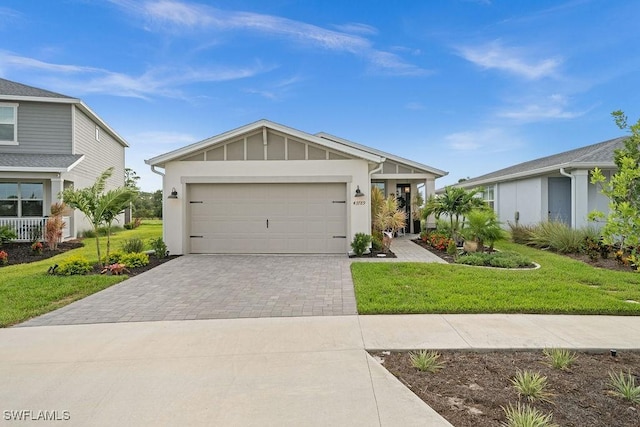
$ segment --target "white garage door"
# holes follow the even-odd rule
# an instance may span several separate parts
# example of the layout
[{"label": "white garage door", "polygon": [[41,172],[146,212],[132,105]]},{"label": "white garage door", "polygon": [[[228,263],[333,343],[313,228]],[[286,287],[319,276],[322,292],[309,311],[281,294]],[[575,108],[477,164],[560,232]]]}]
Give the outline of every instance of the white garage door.
[{"label": "white garage door", "polygon": [[346,185],[335,183],[316,184],[189,184],[190,253],[343,253],[347,252],[346,231]]}]

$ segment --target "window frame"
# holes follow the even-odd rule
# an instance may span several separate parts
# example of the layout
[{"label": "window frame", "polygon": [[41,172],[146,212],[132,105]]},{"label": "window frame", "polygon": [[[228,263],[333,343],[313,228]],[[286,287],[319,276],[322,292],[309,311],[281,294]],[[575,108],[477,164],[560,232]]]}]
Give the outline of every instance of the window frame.
[{"label": "window frame", "polygon": [[95,140],[99,142],[101,141],[101,129],[99,125],[96,125],[95,130]]},{"label": "window frame", "polygon": [[[40,218],[44,217],[45,199],[45,183],[40,181],[2,181],[1,184],[17,184],[17,199],[0,199],[0,200],[4,201],[8,201],[17,202],[16,216],[2,216],[2,218]],[[42,186],[41,194],[41,198],[24,198],[22,194],[22,184],[38,184]],[[23,216],[23,202],[33,202],[36,201],[41,201],[41,211],[40,215],[28,216]]]},{"label": "window frame", "polygon": [[[484,186],[481,192],[482,196],[482,200],[492,209],[495,209],[495,185]],[[489,192],[492,197],[489,197]]]},{"label": "window frame", "polygon": [[4,140],[0,139],[0,145],[19,145],[17,136],[18,122],[18,109],[19,103],[14,103],[0,102],[0,107],[11,108],[13,109],[13,123],[0,123],[1,124],[13,124],[13,140]]}]

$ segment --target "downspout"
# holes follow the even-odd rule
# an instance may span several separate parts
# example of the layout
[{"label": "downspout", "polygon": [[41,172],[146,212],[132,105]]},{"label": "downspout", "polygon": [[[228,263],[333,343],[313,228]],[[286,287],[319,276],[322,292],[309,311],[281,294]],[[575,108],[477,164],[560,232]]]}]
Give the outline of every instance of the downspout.
[{"label": "downspout", "polygon": [[561,175],[571,178],[571,228],[575,228],[576,220],[576,214],[575,197],[576,199],[575,190],[575,176],[571,174],[566,172],[564,167],[561,167],[559,171]]},{"label": "downspout", "polygon": [[[370,192],[371,187],[371,183],[372,175],[375,173],[379,172],[383,169],[383,165],[386,160],[386,158],[382,158],[381,162],[380,162],[376,168],[370,171],[369,172],[369,202],[371,205],[371,190]],[[371,210],[371,206],[370,206],[367,213],[368,217],[368,224],[372,225]]]},{"label": "downspout", "polygon": [[157,170],[156,169],[156,165],[151,165],[151,170],[152,172],[157,174],[163,177],[166,175],[164,173]]}]

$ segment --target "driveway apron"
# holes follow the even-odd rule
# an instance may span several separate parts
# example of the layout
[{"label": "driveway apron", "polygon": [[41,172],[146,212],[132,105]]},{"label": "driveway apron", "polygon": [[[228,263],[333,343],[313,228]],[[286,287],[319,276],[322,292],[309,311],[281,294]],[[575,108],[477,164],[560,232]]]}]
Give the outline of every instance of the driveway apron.
[{"label": "driveway apron", "polygon": [[32,326],[143,321],[208,319],[352,315],[357,313],[349,259],[344,256],[227,255],[186,255],[55,311],[25,322],[18,326]]}]

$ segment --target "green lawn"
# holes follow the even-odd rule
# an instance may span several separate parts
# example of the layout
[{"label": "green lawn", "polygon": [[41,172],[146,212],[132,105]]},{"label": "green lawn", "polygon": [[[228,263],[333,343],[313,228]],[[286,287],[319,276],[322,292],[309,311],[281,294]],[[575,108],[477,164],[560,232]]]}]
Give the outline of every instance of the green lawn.
[{"label": "green lawn", "polygon": [[[83,255],[92,263],[97,263],[97,259],[95,239],[84,239],[85,246],[48,259],[32,263],[8,266],[0,268],[0,327],[6,327],[61,307],[124,280],[126,276],[95,275],[62,277],[47,274],[47,269],[54,264],[59,264],[66,258],[72,255]],[[162,221],[145,221],[141,226],[134,230],[124,230],[111,237],[111,250],[118,250],[123,240],[137,237],[142,239],[148,245],[148,239],[162,237]],[[100,237],[103,255],[106,248],[106,238]]]},{"label": "green lawn", "polygon": [[503,250],[512,250],[527,256],[542,266],[540,270],[522,271],[510,271],[453,265],[413,263],[352,263],[352,271],[359,314],[434,313],[527,313],[640,315],[640,304],[629,303],[624,300],[640,301],[640,273],[630,272],[621,272],[599,269],[563,256],[503,241],[498,247]]}]

